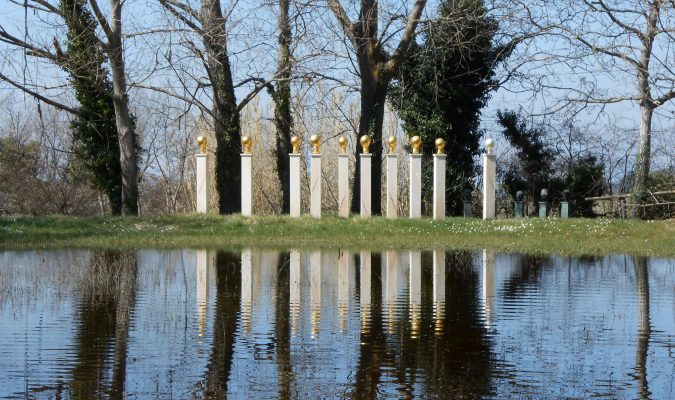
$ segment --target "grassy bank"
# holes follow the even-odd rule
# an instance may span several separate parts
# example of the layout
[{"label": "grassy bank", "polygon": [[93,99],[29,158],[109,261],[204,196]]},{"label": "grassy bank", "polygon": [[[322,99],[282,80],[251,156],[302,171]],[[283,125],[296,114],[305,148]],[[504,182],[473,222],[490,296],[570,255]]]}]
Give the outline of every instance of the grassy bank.
[{"label": "grassy bank", "polygon": [[542,254],[597,255],[620,253],[669,257],[675,257],[675,221],[634,221],[593,219],[534,219],[483,221],[479,219],[450,218],[443,221],[375,218],[367,220],[356,218],[344,220],[331,215],[316,221],[310,217],[292,218],[285,216],[263,216],[244,218],[240,216],[168,215],[169,216],[136,218],[108,217],[76,218],[59,216],[31,218],[0,218],[0,249],[85,248],[108,248],[123,249],[146,248],[240,248],[249,246],[274,249],[298,249],[339,248],[383,250],[390,249],[423,249],[444,248],[450,250],[491,248],[498,251]]}]

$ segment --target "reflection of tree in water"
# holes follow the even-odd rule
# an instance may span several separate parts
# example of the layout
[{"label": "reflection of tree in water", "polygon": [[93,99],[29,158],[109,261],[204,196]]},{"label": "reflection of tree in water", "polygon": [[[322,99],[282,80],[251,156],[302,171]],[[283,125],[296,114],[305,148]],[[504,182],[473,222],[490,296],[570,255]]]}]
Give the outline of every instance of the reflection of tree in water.
[{"label": "reflection of tree in water", "polygon": [[290,257],[288,253],[284,253],[279,258],[277,273],[275,324],[275,335],[277,364],[279,387],[278,399],[285,399],[291,398],[292,388],[294,377],[291,361],[290,336],[290,272],[289,268],[290,262]]},{"label": "reflection of tree in water", "polygon": [[[470,253],[466,252],[447,253],[446,260],[446,297],[446,306],[444,324],[441,336],[434,332],[434,322],[431,313],[424,314],[419,340],[411,345],[410,354],[416,354],[418,368],[422,367],[425,371],[427,392],[435,397],[463,397],[478,398],[489,393],[491,360],[490,355],[490,345],[482,319],[481,306],[478,301],[480,290],[479,275],[473,267],[473,260]],[[422,306],[424,310],[432,310],[431,289],[422,293]],[[431,282],[430,269],[425,269],[421,278],[427,282]],[[423,261],[423,266],[431,263]],[[431,285],[425,285],[430,289]]]},{"label": "reflection of tree in water", "polygon": [[393,355],[386,347],[382,316],[382,285],[380,273],[381,269],[381,257],[373,253],[371,268],[371,282],[370,325],[361,329],[360,339],[361,343],[356,372],[354,393],[352,397],[361,398],[377,398],[377,386],[380,382],[383,366],[391,363]]},{"label": "reflection of tree in water", "polygon": [[137,263],[136,254],[132,252],[122,252],[106,251],[94,254],[91,264],[87,268],[79,285],[80,300],[78,306],[78,333],[75,341],[78,361],[72,372],[72,381],[70,385],[71,397],[77,399],[86,399],[106,397],[115,398],[123,398],[124,391],[130,321],[136,297]]},{"label": "reflection of tree in water", "polygon": [[504,284],[503,293],[504,299],[515,299],[521,296],[526,288],[534,286],[539,286],[541,277],[541,271],[544,265],[550,263],[550,257],[520,254],[514,257],[517,257],[516,264],[519,269],[518,273],[512,274]]},{"label": "reflection of tree in water", "polygon": [[205,398],[223,398],[228,389],[227,385],[231,369],[236,335],[237,321],[239,313],[241,292],[241,256],[228,252],[218,252],[216,258],[216,294],[213,333],[212,353],[207,368],[207,376]]},{"label": "reflection of tree in water", "polygon": [[[446,305],[443,326],[437,333],[433,313],[433,298],[431,253],[423,253],[422,268],[422,311],[418,339],[412,339],[409,310],[404,306],[393,335],[387,335],[383,327],[382,308],[382,283],[379,276],[372,276],[372,323],[369,331],[361,332],[361,343],[356,376],[355,398],[376,398],[378,385],[382,380],[383,369],[393,370],[400,397],[412,397],[415,384],[422,383],[427,397],[447,398],[462,397],[476,398],[489,394],[491,359],[490,344],[481,320],[481,311],[478,303],[479,281],[470,253],[448,253],[446,260]],[[380,261],[374,257],[372,270],[376,275],[380,270]]]},{"label": "reflection of tree in water", "polygon": [[634,257],[634,265],[636,280],[636,287],[638,303],[638,332],[636,350],[636,366],[635,370],[640,397],[644,399],[651,398],[651,394],[648,387],[647,370],[646,363],[647,365],[648,346],[651,333],[650,314],[649,291],[649,284],[648,263],[646,257]]}]

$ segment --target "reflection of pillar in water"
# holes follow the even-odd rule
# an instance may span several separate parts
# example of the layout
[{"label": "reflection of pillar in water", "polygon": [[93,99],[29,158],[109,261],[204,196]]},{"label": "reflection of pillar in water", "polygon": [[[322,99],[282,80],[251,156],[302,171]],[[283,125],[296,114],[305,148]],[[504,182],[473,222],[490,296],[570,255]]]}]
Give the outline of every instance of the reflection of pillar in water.
[{"label": "reflection of pillar in water", "polygon": [[483,249],[482,272],[482,297],[486,324],[488,327],[491,323],[491,319],[493,311],[494,293],[494,284],[495,254],[494,250]]},{"label": "reflection of pillar in water", "polygon": [[384,296],[387,314],[389,333],[393,335],[395,326],[395,313],[398,285],[399,261],[399,254],[396,252],[390,251],[386,253],[385,292]]},{"label": "reflection of pillar in water", "polygon": [[419,337],[421,302],[421,252],[410,252],[409,283],[410,308],[411,322],[411,338],[416,339]]},{"label": "reflection of pillar in water", "polygon": [[311,316],[310,317],[312,337],[316,337],[320,332],[320,322],[321,300],[321,285],[322,281],[321,272],[321,251],[316,251],[311,253],[310,258],[310,275],[311,273],[310,288]]},{"label": "reflection of pillar in water", "polygon": [[339,333],[346,333],[347,321],[347,316],[349,307],[350,291],[353,278],[352,255],[349,251],[340,251],[339,255],[338,264],[338,315]]},{"label": "reflection of pillar in water", "polygon": [[366,251],[360,253],[360,300],[361,322],[361,333],[368,333],[370,329],[371,301],[371,253]]},{"label": "reflection of pillar in water", "polygon": [[294,336],[297,334],[299,321],[300,309],[300,299],[301,277],[301,255],[299,251],[291,251],[290,254],[289,287],[289,299],[291,330]]},{"label": "reflection of pillar in water", "polygon": [[252,292],[253,288],[252,269],[252,253],[250,249],[242,250],[241,261],[241,305],[242,325],[244,334],[248,334],[250,332],[251,322]]},{"label": "reflection of pillar in water", "polygon": [[208,306],[209,273],[213,266],[214,262],[214,254],[206,250],[198,250],[197,253],[196,278],[197,285],[196,292],[197,318],[198,336],[202,336],[205,332],[206,328],[206,318]]},{"label": "reflection of pillar in water", "polygon": [[443,325],[445,314],[445,250],[433,250],[433,294],[434,308],[435,334],[440,336],[443,332]]}]

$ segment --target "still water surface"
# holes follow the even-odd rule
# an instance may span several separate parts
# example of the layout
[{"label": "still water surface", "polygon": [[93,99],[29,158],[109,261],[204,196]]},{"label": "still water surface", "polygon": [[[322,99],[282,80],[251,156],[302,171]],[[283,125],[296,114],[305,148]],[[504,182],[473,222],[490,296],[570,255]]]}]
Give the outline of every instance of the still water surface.
[{"label": "still water surface", "polygon": [[614,256],[599,258],[536,257],[478,252],[287,252],[163,251],[145,250],[136,252],[61,251],[0,253],[0,398],[379,398],[675,398],[675,260]]}]

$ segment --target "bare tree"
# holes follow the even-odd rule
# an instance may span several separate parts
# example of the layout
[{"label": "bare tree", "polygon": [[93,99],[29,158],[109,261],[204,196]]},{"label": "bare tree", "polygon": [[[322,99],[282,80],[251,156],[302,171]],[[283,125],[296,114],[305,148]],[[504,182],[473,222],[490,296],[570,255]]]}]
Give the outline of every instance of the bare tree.
[{"label": "bare tree", "polygon": [[539,89],[561,91],[563,95],[554,104],[550,104],[549,111],[563,111],[579,105],[585,106],[599,105],[603,110],[610,104],[629,101],[639,105],[639,142],[634,172],[635,178],[633,192],[638,201],[644,196],[650,169],[653,119],[656,110],[675,98],[675,75],[673,53],[675,49],[675,3],[671,0],[584,0],[579,2],[568,0],[554,3],[539,1],[527,5],[528,22],[545,34],[546,40],[539,50],[539,67],[543,67],[544,73],[534,77]]},{"label": "bare tree", "polygon": [[129,102],[125,69],[122,24],[122,0],[110,0],[110,6],[112,11],[110,24],[100,9],[97,0],[89,0],[92,9],[108,41],[101,44],[109,59],[112,74],[113,92],[113,98],[120,148],[120,161],[122,173],[122,215],[138,215],[138,166],[133,124],[129,108]]},{"label": "bare tree", "polygon": [[[374,160],[372,168],[372,214],[381,215],[382,130],[385,102],[389,83],[400,65],[410,44],[414,40],[416,28],[427,0],[416,0],[406,18],[394,12],[381,33],[379,29],[380,16],[378,0],[360,0],[360,8],[357,20],[352,21],[339,0],[328,0],[328,4],[355,52],[360,80],[361,110],[359,125],[359,136],[366,135],[372,136],[373,142],[372,152]],[[399,42],[391,54],[387,52],[388,41],[394,36],[388,30],[392,23],[403,18],[405,22]],[[358,161],[355,169],[352,204],[352,210],[357,211],[360,204],[360,164]],[[356,146],[357,159],[362,150]]]},{"label": "bare tree", "polygon": [[[219,210],[222,214],[238,212],[240,208],[241,188],[240,182],[241,168],[239,160],[241,133],[240,112],[258,93],[266,88],[273,90],[271,83],[275,78],[267,79],[256,76],[249,76],[242,81],[235,84],[233,80],[232,68],[228,46],[228,32],[227,27],[233,8],[224,14],[220,0],[201,0],[199,10],[187,1],[175,0],[158,0],[161,5],[178,21],[199,37],[203,47],[198,46],[191,38],[186,38],[183,43],[203,65],[207,76],[205,81],[193,76],[197,85],[182,81],[184,88],[196,86],[196,90],[182,94],[170,91],[164,88],[141,86],[160,91],[195,105],[203,112],[212,117],[216,140],[216,185],[219,198]],[[209,87],[212,93],[210,104],[201,100],[196,92]],[[234,89],[246,87],[247,84],[252,86],[250,91],[238,102]]]},{"label": "bare tree", "polygon": [[291,77],[292,57],[291,48],[292,34],[289,16],[290,0],[279,0],[278,31],[278,40],[279,44],[277,73],[278,79],[274,93],[275,109],[275,125],[277,133],[276,146],[277,170],[282,190],[282,212],[290,213],[290,185],[288,153],[292,151],[290,141],[293,121],[291,111]]},{"label": "bare tree", "polygon": [[[122,0],[110,0],[111,18],[110,24],[100,8],[97,0],[89,0],[89,4],[104,34],[105,40],[99,38],[98,45],[107,56],[110,64],[113,90],[111,94],[114,104],[116,124],[119,138],[121,173],[122,178],[121,197],[123,215],[138,215],[138,207],[137,157],[132,119],[129,111],[127,85],[124,60],[122,22]],[[11,45],[22,50],[28,55],[49,61],[67,70],[72,69],[67,56],[60,47],[57,36],[53,38],[53,43],[47,44],[32,43],[27,38],[22,38],[12,34],[0,24],[0,41]],[[0,79],[45,103],[73,114],[78,114],[77,109],[58,99],[51,98],[43,93],[39,87],[22,82],[0,73]],[[31,0],[23,3],[24,10],[31,9],[35,12],[48,14],[64,20],[64,16],[61,10],[47,0]]]}]

